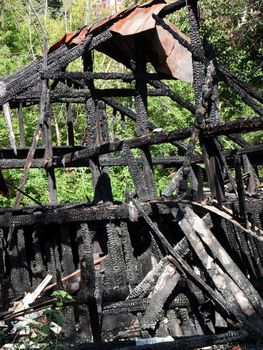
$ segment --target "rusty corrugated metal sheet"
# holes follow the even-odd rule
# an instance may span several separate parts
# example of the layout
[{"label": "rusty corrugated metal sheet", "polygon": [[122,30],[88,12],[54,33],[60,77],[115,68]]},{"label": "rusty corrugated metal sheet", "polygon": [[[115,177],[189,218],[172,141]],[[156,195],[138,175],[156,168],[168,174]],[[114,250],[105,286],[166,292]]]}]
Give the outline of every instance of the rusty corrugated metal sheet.
[{"label": "rusty corrugated metal sheet", "polygon": [[[192,63],[192,58],[190,53],[181,45],[166,31],[160,26],[156,25],[155,21],[151,15],[158,14],[167,3],[163,0],[151,0],[144,4],[133,7],[88,26],[83,27],[75,32],[65,34],[62,38],[51,47],[49,51],[53,51],[63,44],[72,45],[78,45],[85,39],[88,34],[96,34],[108,28],[112,31],[112,38],[98,48],[102,52],[122,63],[129,68],[131,68],[131,61],[135,61],[135,46],[136,34],[143,33],[145,42],[147,61],[151,62],[156,71],[181,80],[189,82],[193,82]],[[171,27],[189,41],[189,38],[180,32],[178,28],[170,22],[166,20]]]}]

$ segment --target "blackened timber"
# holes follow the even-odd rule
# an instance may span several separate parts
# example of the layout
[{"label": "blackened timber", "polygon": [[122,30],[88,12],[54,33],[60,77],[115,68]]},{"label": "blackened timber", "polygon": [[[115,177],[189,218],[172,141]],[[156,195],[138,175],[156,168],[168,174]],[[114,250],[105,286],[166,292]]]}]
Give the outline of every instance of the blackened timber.
[{"label": "blackened timber", "polygon": [[[244,89],[244,85],[247,86],[249,85],[238,79],[233,79],[232,81],[233,76],[231,73],[225,74],[226,70],[224,66],[217,62],[216,66],[217,74],[218,78],[223,81],[232,88],[236,92],[240,95],[241,99],[253,109],[257,113],[260,115],[263,115],[263,111],[257,103],[252,99],[256,97],[261,101],[262,101],[263,96],[252,88],[248,89]],[[193,50],[191,44],[172,29],[169,25],[165,23],[163,19],[159,18],[157,15],[153,14],[153,16],[156,21],[156,23],[160,25],[172,35],[179,43],[185,47],[191,52],[194,59],[198,61],[207,65],[209,64],[209,60],[203,54],[202,50],[198,49]],[[252,90],[253,92],[252,97],[250,95]]]},{"label": "blackened timber", "polygon": [[141,169],[138,163],[132,153],[129,147],[128,147],[123,146],[123,157],[128,166],[131,177],[135,187],[136,192],[139,198],[147,197],[147,186],[145,180],[145,178],[141,172]]},{"label": "blackened timber", "polygon": [[70,146],[74,146],[74,120],[72,108],[72,104],[70,102],[66,104],[67,114],[67,121],[68,139],[68,143]]},{"label": "blackened timber", "polygon": [[[105,97],[101,99],[108,105],[122,114],[126,115],[127,116],[133,121],[137,121],[137,114],[131,109],[116,101],[111,98],[105,98]],[[179,141],[172,142],[172,144],[178,148],[178,150],[182,152],[183,154],[186,153],[187,147],[183,143]],[[169,95],[173,100],[172,96],[176,95],[177,96],[169,87],[164,84],[160,86],[159,86],[157,81],[153,82],[157,84],[156,87],[151,80],[151,84],[157,88],[163,88],[163,87],[168,90],[169,88]],[[155,125],[149,121],[148,124],[149,130],[153,131],[159,127]],[[199,153],[195,152],[194,152],[196,156]],[[191,106],[193,110],[194,112],[194,106]],[[179,94],[178,97],[180,97]],[[170,95],[171,92],[171,96]]]},{"label": "blackened timber", "polygon": [[242,176],[242,174],[241,159],[238,153],[235,157],[235,162],[236,180],[237,188],[239,205],[240,215],[240,219],[243,225],[247,228],[248,228],[248,220],[247,209],[245,199],[245,193],[244,184]]},{"label": "blackened timber", "polygon": [[[258,165],[263,164],[263,145],[258,145],[253,145],[238,149],[222,152],[228,161],[230,167],[233,167],[234,163],[233,161],[236,150],[242,155],[248,155],[253,165]],[[17,157],[13,159],[12,149],[6,148],[2,148],[0,151],[1,158],[0,163],[1,168],[5,169],[18,168],[23,168],[25,164],[25,160],[29,148],[17,149]],[[66,146],[60,146],[58,147],[53,147],[53,156],[52,165],[56,168],[60,168],[64,166],[60,160],[61,157],[70,152],[75,152],[81,150],[85,150],[85,147],[81,146],[70,147]],[[166,167],[180,167],[185,162],[186,158],[185,156],[168,156],[164,157],[153,157],[152,160],[154,165],[162,165]],[[128,164],[124,157],[107,157],[101,156],[99,161],[101,166],[127,166]],[[36,150],[34,157],[35,157],[32,161],[31,168],[44,168],[49,166],[48,162],[44,159],[44,148],[39,147]],[[66,163],[66,167],[76,167],[89,165],[89,160],[83,159],[79,161]],[[203,162],[203,156],[194,156],[191,160],[191,164]],[[142,164],[142,159],[136,156],[135,160],[137,164]]]},{"label": "blackened timber", "polygon": [[47,67],[46,69],[42,70],[41,74],[43,74],[47,73],[51,74],[55,73],[59,71],[63,68],[67,66],[70,62],[83,55],[84,52],[88,50],[90,51],[102,43],[106,41],[111,38],[112,34],[111,35],[110,31],[106,30],[100,34],[95,37],[93,37],[89,35],[82,44],[72,48],[67,54],[63,56],[55,62]]},{"label": "blackened timber", "polygon": [[174,78],[169,77],[165,75],[156,73],[150,73],[136,72],[130,73],[108,72],[109,73],[103,72],[56,72],[53,74],[49,73],[41,74],[42,78],[65,80],[65,79],[80,80],[84,79],[85,80],[94,80],[92,79],[101,80],[122,80],[125,82],[130,82],[133,80],[143,80],[143,81],[164,79],[167,80],[171,79],[174,80]]},{"label": "blackened timber", "polygon": [[129,341],[133,344],[127,345],[128,341],[110,342],[106,342],[98,344],[90,343],[82,344],[67,348],[64,350],[82,350],[86,349],[93,350],[115,350],[119,349],[126,350],[181,350],[192,350],[206,347],[210,346],[215,345],[215,346],[226,345],[229,350],[228,345],[237,343],[242,344],[249,339],[249,335],[246,331],[240,330],[242,331],[230,331],[226,333],[219,334],[201,335],[197,335],[189,337],[177,337],[175,341],[169,342],[165,342],[154,344],[148,344],[136,346],[136,341]]},{"label": "blackened timber", "polygon": [[[99,155],[122,150],[124,146],[131,148],[140,148],[145,146],[186,139],[192,135],[192,128],[186,128],[181,130],[176,130],[169,132],[161,132],[149,135],[147,135],[131,139],[104,144],[98,147],[91,148],[64,155],[62,159],[63,164],[65,165],[70,162],[74,162],[83,159],[87,159]],[[259,130],[263,129],[263,122],[262,118],[256,118],[252,119],[248,119],[238,120],[233,122],[221,123],[212,126],[206,127],[202,130],[204,137],[232,134],[234,132],[247,132]]]},{"label": "blackened timber", "polygon": [[172,293],[180,278],[180,274],[176,270],[175,266],[169,261],[164,268],[162,273],[157,282],[155,287],[155,291],[152,296],[150,300],[149,306],[148,306],[141,322],[142,324],[142,329],[155,329],[157,322],[160,321],[161,316],[164,305],[171,293]]},{"label": "blackened timber", "polygon": [[[200,278],[200,276],[190,267],[188,263],[183,260],[173,249],[171,245],[159,229],[153,222],[148,215],[144,212],[143,208],[139,205],[137,201],[133,200],[135,206],[141,214],[165,248],[168,250],[172,257],[170,259],[175,265],[179,272],[188,274],[186,275],[205,292],[209,294],[210,296],[215,302],[218,305],[228,314],[230,313],[236,317],[236,318],[246,322],[246,324],[258,334],[263,333],[261,331],[247,320],[244,320],[243,314],[238,313],[232,306],[227,304],[225,300],[221,295],[221,294],[214,290]],[[255,293],[254,300],[258,301],[260,306],[262,301],[255,289]],[[248,287],[254,289],[252,285],[249,285]],[[239,286],[239,284],[235,277],[235,281]],[[261,308],[258,312],[262,312]],[[250,300],[252,304],[253,305],[252,299]],[[241,274],[243,273],[239,271]],[[229,260],[226,261],[229,262]]]},{"label": "blackened timber", "polygon": [[[41,58],[29,64],[19,71],[2,79],[1,78],[1,83],[2,97],[5,96],[5,99],[9,100],[9,99],[26,90],[26,89],[35,85],[39,82],[39,79],[36,83],[36,79],[38,79],[39,73],[42,67],[43,63],[43,58]],[[48,64],[52,64],[54,62],[60,57],[64,55],[68,52],[68,48],[64,45],[53,53],[48,56]],[[0,101],[0,106],[2,103]]]},{"label": "blackened timber", "polygon": [[159,12],[158,16],[162,18],[177,11],[186,6],[186,1],[184,0],[179,0],[175,2],[174,2],[163,7],[161,11]]},{"label": "blackened timber", "polygon": [[263,300],[259,294],[248,279],[227,253],[221,244],[201,218],[196,215],[190,207],[186,207],[184,213],[186,218],[190,223],[203,241],[210,249],[214,258],[218,260],[222,265],[227,273],[244,293],[257,313],[262,317],[263,313]]},{"label": "blackened timber", "polygon": [[[46,104],[47,103],[48,104],[47,108],[48,110],[46,114],[43,126],[44,130],[46,143],[45,158],[47,162],[51,161],[53,157],[52,145],[52,141],[51,120],[51,110],[47,100]],[[51,164],[46,170],[48,182],[48,190],[49,200],[51,204],[56,204],[57,202],[57,197],[56,180],[54,167]]]},{"label": "blackened timber", "polygon": [[[27,158],[25,163],[24,170],[22,176],[20,180],[19,189],[20,191],[17,192],[15,200],[14,207],[19,207],[22,197],[22,195],[28,175],[31,164],[34,157],[34,154],[37,147],[38,142],[41,136],[42,126],[45,119],[46,114],[47,110],[47,100],[49,103],[49,93],[48,84],[46,80],[41,81],[41,94],[39,110],[40,108],[40,114],[38,122],[34,133],[32,142],[31,147],[27,155]],[[43,54],[44,52],[43,61],[43,67],[46,67],[48,62],[47,55],[47,40],[46,35],[44,35],[43,46]]]},{"label": "blackened timber", "polygon": [[[149,124],[147,112],[147,83],[136,79],[136,89],[137,93],[135,97],[135,106],[137,114],[138,114],[136,126],[138,135],[142,136],[147,134],[149,130]],[[145,179],[146,190],[147,192],[147,196],[152,199],[156,196],[156,187],[153,169],[151,154],[148,144],[144,146],[140,148],[142,153],[143,165],[143,171],[142,175]],[[146,50],[144,36],[142,33],[136,34],[135,43],[135,54],[136,64],[135,71],[139,73],[146,72]]]},{"label": "blackened timber", "polygon": [[[163,165],[167,167],[181,166],[186,158],[182,156],[168,156],[166,157],[152,157],[153,164],[158,165]],[[113,166],[128,166],[128,161],[124,157],[118,158],[105,158],[104,156],[99,158],[100,165],[104,167]],[[23,168],[25,164],[25,159],[0,159],[0,166],[2,169]],[[34,159],[32,161],[31,168],[42,168],[49,167],[49,162],[44,159]],[[68,163],[67,166],[71,168],[83,166],[88,166],[90,162],[85,160],[72,164]],[[56,155],[53,159],[53,168],[60,168],[64,165],[58,160]],[[142,165],[142,157],[136,157],[135,160],[136,163]],[[197,157],[192,160],[194,164],[194,162],[202,162],[202,157]]]},{"label": "blackened timber", "polygon": [[[86,101],[83,99],[90,97],[91,93],[89,89],[66,89],[64,90],[58,90],[50,91],[50,102],[66,102],[83,103]],[[112,88],[107,89],[94,89],[93,93],[93,97],[97,98],[108,97],[127,97],[136,96],[136,89],[128,89],[122,88],[118,89]],[[10,101],[11,104],[16,104],[21,102],[26,103],[38,103],[40,99],[40,92],[33,92],[31,93],[26,91],[26,92],[20,95],[14,96]],[[169,95],[169,92],[164,90],[148,90],[148,96],[154,96],[152,97],[161,96],[165,96]]]},{"label": "blackened timber", "polygon": [[162,91],[163,95],[163,96],[167,96],[171,98],[172,100],[176,102],[182,107],[188,110],[192,113],[195,114],[196,111],[195,106],[171,89],[171,88],[162,82],[158,81],[151,80],[149,84],[156,88],[156,91]]},{"label": "blackened timber", "polygon": [[[89,147],[92,147],[92,145],[100,145],[97,135],[98,137],[97,132],[98,132],[97,128],[96,109],[95,101],[92,97],[86,100],[86,106],[87,128],[88,138],[87,142]],[[90,158],[90,165],[92,177],[92,185],[94,194],[94,198],[95,202],[99,202],[101,200],[99,190],[98,188],[96,194],[96,190],[100,173],[100,168],[98,158],[97,156]]]},{"label": "blackened timber", "polygon": [[[113,35],[107,30],[93,38],[89,35],[82,44],[75,47],[65,52],[65,48],[63,46],[63,50],[59,50],[60,54],[52,54],[52,57],[57,58],[50,61],[47,61],[47,67],[41,73],[53,73],[58,71],[64,68],[72,61],[81,56],[87,47],[91,50],[103,42],[107,40]],[[0,98],[0,106],[11,99],[18,94],[30,87],[34,86],[40,82],[40,72],[42,64],[40,59],[40,63],[32,66],[34,73],[33,75],[30,69],[22,70],[19,74],[19,78],[12,81],[8,84],[7,82],[3,82],[4,86],[3,85],[4,92]],[[26,74],[26,78],[24,77]],[[26,72],[28,75],[27,77]]]},{"label": "blackened timber", "polygon": [[[197,0],[188,0],[187,3],[188,12],[189,16],[190,28],[189,30],[191,42],[191,47],[193,51],[200,51],[204,56],[201,40],[199,33],[199,22],[197,4]],[[204,74],[204,68],[202,63],[193,56],[192,59],[193,69],[193,73],[194,83],[193,81],[195,96],[195,106],[198,107],[201,102],[202,94],[202,89],[204,82],[205,77]]]},{"label": "blackened timber", "polygon": [[[231,279],[220,267],[217,262],[213,261],[209,254],[206,251],[204,245],[194,229],[195,226],[187,220],[184,216],[179,222],[179,224],[191,245],[202,263],[204,267],[208,266],[210,259],[211,265],[207,271],[210,276],[214,282],[217,289],[223,296],[227,302],[241,315],[244,313],[251,322],[254,323],[255,327],[263,328],[263,324],[259,317],[255,317],[254,312],[252,305],[248,302],[244,293],[235,285]],[[193,213],[194,217],[196,215]]]},{"label": "blackened timber", "polygon": [[[99,171],[100,171],[99,175],[98,180],[95,187],[94,196],[95,201],[99,201],[101,200],[105,202],[108,201],[113,201],[113,196],[111,187],[111,183],[108,168],[101,165],[99,157],[98,156],[97,161],[99,165]],[[96,131],[99,144],[107,143],[110,141],[108,127],[108,122],[105,107],[104,101],[96,101],[96,115],[97,131]],[[106,159],[109,157],[106,155]]]}]

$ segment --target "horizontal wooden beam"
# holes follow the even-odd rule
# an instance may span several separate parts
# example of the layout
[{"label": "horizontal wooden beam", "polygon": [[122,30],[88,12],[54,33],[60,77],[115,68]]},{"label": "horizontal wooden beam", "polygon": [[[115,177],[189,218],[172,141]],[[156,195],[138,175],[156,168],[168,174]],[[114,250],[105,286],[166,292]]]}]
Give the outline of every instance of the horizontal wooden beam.
[{"label": "horizontal wooden beam", "polygon": [[[59,102],[85,103],[87,98],[91,97],[91,92],[87,89],[69,89],[65,90],[55,91],[50,91],[50,103]],[[128,97],[135,96],[139,93],[134,89],[113,89],[94,89],[92,92],[92,98],[113,97]],[[30,104],[35,103],[39,103],[40,99],[40,91],[36,92],[27,92],[23,94],[18,95],[10,100],[10,104],[13,104],[16,108],[18,103]],[[148,96],[169,96],[169,92],[164,90],[158,89],[153,89],[148,91]]]},{"label": "horizontal wooden beam", "polygon": [[[120,204],[105,204],[97,205],[86,203],[80,203],[78,204],[68,204],[57,206],[48,206],[44,209],[39,207],[18,209],[17,210],[11,209],[0,209],[0,227],[9,227],[13,226],[18,227],[41,224],[56,224],[74,222],[83,222],[107,220],[112,220],[129,219],[129,207],[126,203]],[[170,209],[165,205],[158,205],[157,210],[162,214],[170,214]],[[149,216],[153,211],[153,207],[149,204],[142,205]]]},{"label": "horizontal wooden beam", "polygon": [[125,82],[130,82],[133,80],[147,80],[145,81],[154,80],[159,80],[163,79],[168,80],[175,80],[175,78],[162,74],[156,73],[130,73],[108,72],[109,73],[103,72],[80,72],[74,71],[76,72],[62,72],[64,73],[57,72],[53,74],[48,73],[42,74],[42,78],[46,79],[61,80],[67,80],[65,79],[75,80],[121,80]]},{"label": "horizontal wooden beam", "polygon": [[[163,132],[155,133],[140,137],[104,144],[100,146],[74,152],[64,155],[62,161],[64,165],[85,159],[87,159],[104,154],[120,151],[125,147],[132,149],[133,148],[140,148],[146,146],[164,143],[170,143],[173,141],[183,140],[190,137],[192,133],[192,128],[186,128],[181,130],[176,130],[169,132]],[[207,127],[201,130],[204,137],[210,137],[235,133],[244,132],[244,133],[263,129],[263,118],[253,118],[251,119],[244,119],[231,122],[221,123]]]}]

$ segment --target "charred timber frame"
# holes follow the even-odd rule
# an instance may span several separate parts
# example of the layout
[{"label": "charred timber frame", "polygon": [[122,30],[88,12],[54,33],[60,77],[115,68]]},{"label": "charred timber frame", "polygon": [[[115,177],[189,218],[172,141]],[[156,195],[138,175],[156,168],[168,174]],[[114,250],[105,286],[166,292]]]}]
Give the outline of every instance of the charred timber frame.
[{"label": "charred timber frame", "polygon": [[[62,46],[56,51],[29,65],[23,70],[2,80],[0,87],[0,106],[9,102],[11,108],[16,108],[20,133],[20,146],[14,155],[13,149],[0,149],[0,168],[24,168],[23,186],[30,167],[43,168],[47,171],[50,205],[34,207],[19,208],[20,194],[13,209],[0,209],[0,278],[10,271],[10,280],[15,293],[24,291],[29,284],[36,286],[45,272],[57,271],[57,286],[63,288],[61,273],[67,274],[64,281],[72,274],[79,276],[76,302],[78,309],[79,341],[95,341],[91,348],[107,348],[109,344],[99,344],[104,337],[103,327],[115,316],[134,322],[127,334],[121,333],[119,337],[147,337],[155,332],[156,336],[171,334],[175,337],[193,335],[166,345],[161,343],[150,348],[192,348],[198,345],[218,342],[224,335],[205,336],[216,328],[232,326],[238,322],[260,337],[263,329],[263,301],[255,283],[263,277],[263,237],[262,224],[263,200],[259,196],[256,166],[263,163],[263,144],[251,145],[235,133],[246,133],[263,129],[262,94],[234,75],[215,58],[209,42],[203,49],[199,32],[197,0],[180,0],[165,7],[153,19],[192,54],[195,98],[194,104],[178,94],[162,81],[171,79],[163,74],[147,73],[144,36],[140,33],[134,37],[135,50],[131,73],[111,73],[93,72],[91,50],[111,39],[113,34],[106,25],[97,36],[88,35],[82,43],[74,47]],[[92,202],[57,204],[55,169],[63,167],[91,167],[94,198]],[[183,108],[191,112],[195,119],[194,126],[168,132],[162,130],[148,120],[147,98],[156,96],[167,96]],[[250,118],[221,123],[217,109],[216,84],[220,81],[231,87],[243,101],[255,111],[256,115]],[[127,203],[114,202],[108,170],[109,166],[128,166],[136,190],[136,194],[126,194]],[[134,121],[135,138],[111,141],[108,130],[106,105],[120,113],[123,127],[126,117]],[[57,102],[66,103],[67,146],[52,147],[52,113],[51,104]],[[191,45],[163,20],[164,16],[186,6],[189,14]],[[40,116],[31,147],[26,147],[22,108],[40,103]],[[73,102],[85,105],[87,133],[87,143],[82,146],[75,146]],[[178,169],[175,175],[158,200],[153,167],[159,165]],[[175,156],[152,157],[151,146],[171,142],[180,152]],[[130,88],[97,89],[94,80],[117,80],[133,84]],[[65,72],[67,65],[76,58],[83,56],[84,72]],[[235,150],[223,151],[220,141],[222,134],[239,145]],[[210,300],[215,319],[214,326],[207,316],[199,312]],[[68,331],[76,336],[74,312],[70,304]],[[134,97],[134,111],[113,97]],[[225,334],[226,341],[248,337],[246,332]],[[101,256],[102,268],[95,267],[95,254]],[[42,133],[43,147],[36,147]],[[194,149],[199,140],[202,154]],[[34,248],[31,254],[26,250],[26,244]],[[188,291],[174,295],[177,288]],[[134,156],[134,149],[139,150],[140,156]],[[23,264],[26,260],[30,268],[25,268]],[[118,158],[109,154],[119,152]],[[189,144],[180,142],[190,138]],[[235,177],[231,173],[230,168],[235,169]],[[0,291],[5,290],[0,283]],[[202,169],[199,163],[206,164]]]}]

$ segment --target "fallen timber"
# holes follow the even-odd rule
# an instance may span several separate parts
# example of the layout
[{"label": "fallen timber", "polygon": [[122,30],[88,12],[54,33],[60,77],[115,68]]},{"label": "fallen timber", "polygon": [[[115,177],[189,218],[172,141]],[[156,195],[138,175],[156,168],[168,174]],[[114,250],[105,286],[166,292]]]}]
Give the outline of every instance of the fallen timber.
[{"label": "fallen timber", "polygon": [[[263,130],[262,111],[262,94],[236,76],[217,60],[211,48],[203,47],[199,31],[197,2],[181,0],[168,5],[161,0],[141,7],[136,6],[123,14],[97,24],[94,29],[80,28],[69,41],[52,46],[53,51],[0,81],[0,104],[7,122],[10,147],[0,147],[0,168],[5,169],[24,168],[20,190],[14,208],[0,208],[0,321],[8,322],[55,305],[56,301],[50,294],[53,288],[64,289],[74,296],[74,302],[66,303],[65,314],[67,321],[63,327],[64,336],[71,349],[195,349],[205,346],[223,346],[230,349],[248,342],[262,347],[263,317],[263,288],[260,282],[263,277],[263,195],[260,180],[260,167],[263,163],[263,144],[251,144],[242,136],[248,133]],[[135,11],[149,12],[153,26],[151,33],[156,29],[155,22],[168,34],[173,46],[180,45],[187,64],[192,53],[194,101],[189,101],[172,89],[167,81],[177,78],[156,64],[145,32],[129,34],[132,53],[125,49],[125,36],[112,27],[121,19],[124,24]],[[93,197],[82,203],[58,203],[55,168],[88,168],[92,178]],[[148,118],[147,98],[166,96],[193,115],[194,122],[183,129],[162,130]],[[226,122],[221,122],[217,85],[219,81],[229,86],[257,115]],[[24,186],[31,168],[46,170],[49,204],[39,202],[37,197],[28,196],[37,205],[21,208],[20,201],[25,192]],[[131,190],[124,188],[126,201],[116,201],[111,184],[111,167],[126,167],[135,187]],[[92,54],[94,48],[126,65],[127,72],[95,72]],[[56,146],[52,129],[55,125],[55,112],[51,111],[54,103],[66,104],[65,121],[67,140],[63,146]],[[191,42],[162,18],[186,6],[189,17]],[[28,106],[40,104],[40,115],[33,138],[29,145],[24,125]],[[124,130],[127,117],[132,121],[134,137],[122,139],[110,124],[117,115]],[[80,141],[76,124],[75,104],[83,104],[86,124]],[[165,179],[166,188],[159,189],[155,171],[171,169],[172,175]],[[16,143],[9,110],[17,110],[20,147]],[[120,88],[98,88],[98,80],[117,80],[126,85]],[[83,72],[66,71],[68,64],[78,57],[83,57]],[[161,146],[167,142],[174,146],[173,154],[164,155]],[[154,65],[156,73],[147,73],[147,59]],[[17,303],[13,300],[17,298],[23,309],[8,306]],[[228,148],[222,140],[222,135],[232,142]],[[39,295],[40,288],[53,276],[52,280]],[[9,178],[6,186],[18,188]],[[151,13],[153,4],[160,6],[157,12]],[[30,304],[25,303],[30,291],[32,299]],[[112,52],[118,38],[118,50]],[[124,180],[117,185],[121,188],[125,185]]]}]

